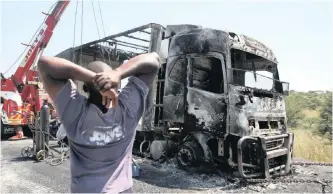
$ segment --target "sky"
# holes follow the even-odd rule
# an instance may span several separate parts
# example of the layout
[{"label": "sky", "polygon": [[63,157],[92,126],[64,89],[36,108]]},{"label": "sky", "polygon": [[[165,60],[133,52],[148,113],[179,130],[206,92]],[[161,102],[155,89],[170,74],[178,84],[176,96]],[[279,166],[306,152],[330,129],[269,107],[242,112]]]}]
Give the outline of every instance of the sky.
[{"label": "sky", "polygon": [[[231,31],[247,35],[262,42],[273,50],[279,62],[280,79],[290,83],[290,89],[299,91],[318,90],[332,90],[333,86],[332,66],[333,62],[332,57],[333,52],[332,43],[332,3],[327,0],[294,0],[286,1],[282,0],[254,1],[240,1],[178,0],[162,0],[158,1],[146,0],[113,0],[105,1],[99,0],[106,35],[108,35],[150,23],[158,23],[164,26],[172,24],[194,24],[209,28]],[[47,12],[55,1],[1,1],[1,57],[0,72],[5,72],[16,60],[26,47],[20,43],[28,43],[44,19],[42,11]],[[80,24],[81,10],[81,0],[79,4],[77,18],[76,37],[74,42],[74,24],[76,4],[76,0],[72,0],[62,16],[44,53],[46,55],[55,55],[68,48],[80,45],[81,28]],[[83,0],[83,13],[84,21],[82,34],[84,43],[99,39],[95,22],[91,0]],[[101,36],[104,36],[98,6],[98,0],[93,0],[94,7]],[[12,74],[15,70],[16,65],[6,75]]]}]

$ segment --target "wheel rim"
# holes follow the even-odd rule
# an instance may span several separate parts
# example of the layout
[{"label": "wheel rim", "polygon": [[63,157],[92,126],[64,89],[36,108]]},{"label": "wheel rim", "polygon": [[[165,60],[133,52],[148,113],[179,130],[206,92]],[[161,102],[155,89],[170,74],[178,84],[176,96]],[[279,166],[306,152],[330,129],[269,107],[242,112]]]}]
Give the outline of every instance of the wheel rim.
[{"label": "wheel rim", "polygon": [[21,155],[24,157],[31,157],[32,155],[32,148],[30,147],[24,147],[21,151]]},{"label": "wheel rim", "polygon": [[181,147],[178,152],[177,156],[177,160],[178,160],[180,165],[185,168],[193,167],[197,165],[198,163],[199,158],[202,153],[201,154],[200,146],[195,142],[185,142]]},{"label": "wheel rim", "polygon": [[192,166],[190,165],[194,162],[193,159],[194,159],[193,154],[193,150],[191,150],[191,149],[187,147],[188,148],[181,148],[178,155],[180,161],[183,166]]},{"label": "wheel rim", "polygon": [[44,159],[44,156],[46,152],[45,150],[41,150],[37,152],[36,157],[37,161],[40,161]]}]

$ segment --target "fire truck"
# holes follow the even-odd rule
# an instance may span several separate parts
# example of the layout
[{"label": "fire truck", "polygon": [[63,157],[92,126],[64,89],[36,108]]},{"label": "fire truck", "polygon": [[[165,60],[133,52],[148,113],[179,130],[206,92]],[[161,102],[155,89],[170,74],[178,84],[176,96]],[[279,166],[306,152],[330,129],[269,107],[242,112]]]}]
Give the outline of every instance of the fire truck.
[{"label": "fire truck", "polygon": [[48,99],[51,102],[48,96],[44,91],[42,85],[38,80],[38,73],[36,67],[36,63],[43,50],[47,45],[53,33],[53,31],[70,1],[57,1],[50,9],[49,13],[44,13],[46,16],[44,21],[34,36],[30,44],[23,44],[29,48],[18,67],[13,75],[7,78],[1,73],[1,135],[17,133],[10,140],[24,139],[23,127],[27,127],[34,128],[35,117],[38,115],[44,99]]}]

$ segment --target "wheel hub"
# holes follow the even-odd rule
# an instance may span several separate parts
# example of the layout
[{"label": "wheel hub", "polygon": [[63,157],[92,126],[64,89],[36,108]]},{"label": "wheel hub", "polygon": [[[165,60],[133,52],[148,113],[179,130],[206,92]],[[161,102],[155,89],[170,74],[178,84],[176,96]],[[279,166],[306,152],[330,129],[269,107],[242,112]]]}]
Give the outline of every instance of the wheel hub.
[{"label": "wheel hub", "polygon": [[196,161],[196,157],[194,149],[190,146],[189,145],[185,145],[179,150],[178,155],[178,159],[181,164],[181,165],[186,166],[192,166]]}]

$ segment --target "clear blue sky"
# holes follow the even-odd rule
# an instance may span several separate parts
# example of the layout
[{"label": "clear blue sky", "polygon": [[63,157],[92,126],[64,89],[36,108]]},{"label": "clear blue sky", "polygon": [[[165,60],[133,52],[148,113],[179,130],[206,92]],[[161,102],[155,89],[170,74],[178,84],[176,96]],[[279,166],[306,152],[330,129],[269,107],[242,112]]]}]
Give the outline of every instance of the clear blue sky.
[{"label": "clear blue sky", "polygon": [[[163,25],[172,24],[197,24],[206,27],[233,31],[248,35],[262,42],[271,48],[279,61],[280,75],[282,80],[290,82],[290,89],[305,91],[310,90],[332,90],[332,56],[333,52],[332,45],[332,3],[328,1],[263,1],[187,1],[163,0],[156,2],[152,1],[131,1],[120,0],[116,1],[100,1],[105,29],[107,35],[139,26],[151,22],[159,23]],[[1,1],[1,60],[0,71],[4,72],[15,60],[24,49],[20,42],[27,43],[45,17],[40,12],[48,10],[54,1]],[[54,55],[72,46],[73,42],[73,31],[76,1],[72,1],[64,13],[44,54],[49,55]],[[90,0],[84,0],[84,20],[83,43],[98,39],[97,32]],[[97,1],[94,1],[98,22],[100,23]],[[80,42],[80,31],[77,30],[76,47]],[[80,24],[80,11],[77,18]],[[77,29],[81,29],[78,24]],[[79,10],[81,9],[79,2]],[[101,25],[99,25],[101,33]]]}]

